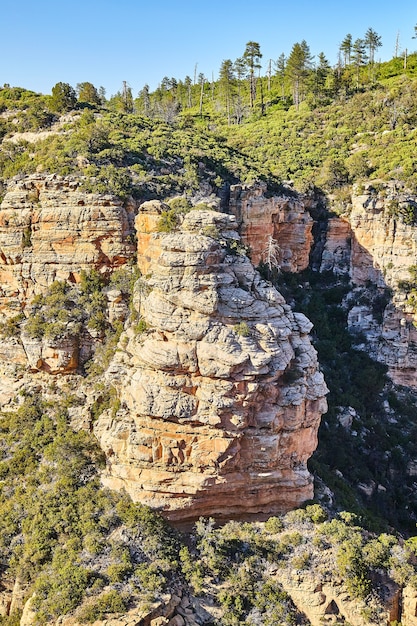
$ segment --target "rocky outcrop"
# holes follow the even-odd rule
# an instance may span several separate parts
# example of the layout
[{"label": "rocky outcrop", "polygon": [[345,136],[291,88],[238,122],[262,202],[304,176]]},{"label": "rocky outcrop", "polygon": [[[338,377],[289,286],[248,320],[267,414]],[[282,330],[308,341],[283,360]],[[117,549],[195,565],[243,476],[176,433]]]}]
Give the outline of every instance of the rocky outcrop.
[{"label": "rocky outcrop", "polygon": [[364,285],[368,281],[382,287],[386,286],[397,287],[399,280],[410,280],[408,268],[417,262],[417,231],[414,225],[414,206],[417,200],[402,190],[394,183],[384,183],[377,181],[372,181],[361,187],[355,187],[352,196],[352,208],[349,218],[353,235],[352,244],[351,272],[353,282],[358,285]]},{"label": "rocky outcrop", "polygon": [[[202,626],[213,623],[213,616],[204,608],[199,600],[188,593],[179,589],[174,593],[165,595],[162,601],[153,603],[139,603],[127,612],[123,614],[107,614],[105,618],[94,621],[94,626]],[[32,626],[36,620],[36,615],[32,607],[32,598],[25,603],[19,626]],[[75,613],[75,616],[60,616],[56,622],[49,622],[49,626],[82,626]]]},{"label": "rocky outcrop", "polygon": [[[244,243],[249,247],[251,259],[255,264],[267,260],[268,248],[272,240],[277,246],[277,264],[282,271],[298,272],[313,264],[320,271],[349,277],[353,284],[364,288],[353,293],[349,301],[349,326],[353,332],[365,334],[367,348],[372,357],[388,366],[390,376],[396,383],[416,387],[417,383],[416,316],[408,304],[406,295],[397,288],[401,281],[410,281],[409,267],[417,264],[416,198],[407,193],[398,182],[370,181],[363,185],[354,187],[349,214],[339,217],[331,216],[321,225],[310,216],[319,212],[317,201],[289,192],[282,196],[268,197],[265,185],[245,186],[238,185],[231,188],[229,209],[238,219]],[[392,303],[381,311],[376,305],[375,287],[382,301],[387,289],[393,289]],[[313,234],[318,226],[324,226],[323,241],[313,241]],[[355,297],[371,285],[373,292],[360,300],[355,302]]]},{"label": "rocky outcrop", "polygon": [[405,626],[417,626],[417,590],[410,586],[406,586],[403,591],[402,599],[403,607],[402,605],[403,612],[401,618],[401,623]]},{"label": "rocky outcrop", "polygon": [[320,272],[326,272],[330,271],[337,275],[350,275],[351,269],[351,254],[352,232],[349,220],[337,217],[333,217],[328,220],[325,244],[321,257]]},{"label": "rocky outcrop", "polygon": [[417,263],[417,232],[413,220],[415,200],[395,184],[373,181],[354,189],[350,216],[330,219],[324,251],[322,256],[321,271],[331,271],[349,276],[355,288],[346,302],[349,308],[348,324],[352,332],[363,335],[366,339],[364,347],[374,359],[387,365],[390,376],[395,383],[413,387],[417,387],[417,331],[415,326],[416,316],[408,304],[406,295],[399,287],[402,281],[410,281],[409,268]]},{"label": "rocky outcrop", "polygon": [[123,264],[134,254],[133,235],[134,206],[125,206],[115,196],[83,193],[79,179],[54,175],[35,174],[27,177],[14,179],[10,182],[0,209],[0,311],[8,315],[13,315],[26,306],[35,294],[43,293],[54,280],[78,281],[81,270],[97,269],[102,272],[107,272]]},{"label": "rocky outcrop", "polygon": [[267,263],[268,249],[271,238],[279,247],[278,261],[281,271],[299,272],[307,268],[309,264],[309,258],[313,241],[312,229],[313,225],[313,219],[305,208],[302,198],[288,191],[288,195],[266,197],[267,187],[263,182],[255,185],[235,185],[231,187],[229,207],[230,212],[237,218],[243,243],[249,247],[251,260],[256,266],[262,261]]},{"label": "rocky outcrop", "polygon": [[[360,344],[369,354],[374,359],[388,366],[388,372],[391,378],[395,383],[417,389],[417,329],[414,324],[414,316],[408,314],[397,305],[390,303],[384,308],[381,319],[375,312],[375,307],[371,299],[362,294],[364,290],[355,290],[349,298],[350,306],[348,317],[348,324],[350,331],[366,338],[366,343]],[[361,304],[356,304],[355,299],[361,300],[366,302]]]},{"label": "rocky outcrop", "polygon": [[136,307],[141,319],[137,329],[131,327],[122,335],[118,351],[107,373],[108,381],[118,389],[121,407],[117,414],[104,413],[95,425],[95,432],[109,461],[104,483],[112,487],[126,489],[134,499],[161,509],[172,520],[196,519],[201,515],[213,515],[220,518],[287,510],[313,496],[312,479],[305,464],[316,447],[319,418],[326,408],[326,389],[309,336],[312,324],[301,314],[293,313],[280,294],[260,277],[246,257],[230,253],[237,236],[234,217],[212,211],[193,211],[186,215],[179,231],[166,234],[154,232],[162,204],[153,202],[143,205],[136,221],[138,236],[138,262],[144,277],[136,284]]},{"label": "rocky outcrop", "polygon": [[[373,598],[366,601],[350,596],[343,581],[337,581],[337,574],[333,580],[322,581],[308,574],[303,574],[294,570],[290,572],[277,570],[277,578],[296,606],[308,618],[310,626],[319,626],[323,624],[348,623],[357,626],[379,626],[391,624],[400,617],[399,602],[401,595],[400,589],[392,581],[386,582],[384,588],[386,593],[385,606]],[[401,622],[411,624],[412,622]]]}]

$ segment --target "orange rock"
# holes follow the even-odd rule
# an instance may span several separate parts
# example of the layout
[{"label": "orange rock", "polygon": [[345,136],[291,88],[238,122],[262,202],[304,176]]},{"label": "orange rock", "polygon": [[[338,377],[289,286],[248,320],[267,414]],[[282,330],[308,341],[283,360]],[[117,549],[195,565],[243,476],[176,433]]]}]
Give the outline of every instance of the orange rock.
[{"label": "orange rock", "polygon": [[[246,257],[229,253],[229,242],[238,239],[235,217],[211,211],[192,211],[186,215],[180,229],[166,234],[149,232],[164,206],[153,201],[142,206],[136,221],[139,265],[148,275],[140,281],[141,297],[134,298],[139,313],[148,329],[137,337],[131,328],[121,339],[121,345],[107,373],[108,380],[118,388],[122,408],[116,416],[104,412],[95,425],[95,432],[108,458],[108,466],[103,481],[109,487],[126,489],[134,499],[160,509],[172,520],[189,520],[208,515],[224,518],[288,510],[313,496],[313,484],[305,463],[317,445],[317,431],[321,415],[326,409],[324,379],[318,370],[316,354],[307,335],[312,326],[302,314],[294,315],[280,294],[260,277]],[[295,368],[298,373],[292,384],[284,383],[283,373]],[[205,236],[204,232],[219,233],[215,237]]]}]

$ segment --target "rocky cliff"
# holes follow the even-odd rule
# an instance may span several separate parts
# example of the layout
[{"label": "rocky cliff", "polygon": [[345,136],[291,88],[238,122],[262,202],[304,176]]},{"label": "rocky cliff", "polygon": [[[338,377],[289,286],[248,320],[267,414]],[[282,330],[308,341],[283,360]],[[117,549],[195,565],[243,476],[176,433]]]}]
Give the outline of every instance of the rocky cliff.
[{"label": "rocky cliff", "polygon": [[43,293],[56,280],[79,281],[80,271],[94,268],[101,272],[107,272],[123,264],[134,254],[133,235],[134,206],[125,205],[113,195],[88,194],[82,191],[80,179],[40,174],[11,180],[0,208],[0,310],[9,316],[24,308],[36,294]]},{"label": "rocky cliff", "polygon": [[[29,318],[33,313],[29,306],[35,295],[47,294],[54,281],[65,281],[71,284],[79,284],[81,273],[96,270],[99,274],[108,275],[134,256],[134,223],[135,205],[125,204],[113,195],[90,194],[83,192],[81,179],[51,175],[36,174],[26,177],[20,177],[10,181],[0,209],[0,323],[22,312]],[[32,337],[22,332],[20,339],[3,337],[0,348],[3,363],[29,367],[33,372],[42,369],[51,373],[67,373],[77,371],[91,356],[98,338],[97,333],[87,332],[67,333],[59,337]],[[109,290],[107,294],[107,315],[111,321],[120,314],[120,294]],[[14,386],[8,383],[1,386],[6,392]]]},{"label": "rocky cliff", "polygon": [[243,243],[249,247],[251,260],[256,265],[267,260],[269,243],[271,239],[277,243],[279,248],[277,258],[280,267],[283,271],[298,272],[308,268],[310,251],[313,243],[313,236],[312,232],[313,220],[305,206],[305,199],[295,194],[291,194],[289,189],[286,194],[278,196],[267,196],[267,184],[259,183],[255,185],[235,185],[231,187],[229,207],[230,212],[235,215],[238,221]]},{"label": "rocky cliff", "polygon": [[164,207],[158,202],[143,204],[136,221],[138,237],[138,261],[144,277],[136,284],[136,308],[140,318],[140,332],[132,326],[121,337],[120,347],[107,373],[107,380],[118,389],[121,407],[117,414],[104,413],[95,425],[95,432],[109,461],[104,483],[112,487],[126,489],[134,499],[161,509],[172,520],[196,519],[201,515],[213,515],[221,518],[286,510],[313,496],[312,478],[305,464],[317,445],[317,431],[321,415],[326,409],[326,387],[309,336],[312,324],[301,314],[293,313],[280,294],[256,272],[247,257],[232,252],[238,238],[234,217],[212,211],[192,211],[185,216],[180,230],[167,234],[155,232],[155,226]]},{"label": "rocky cliff", "polygon": [[[91,423],[92,408],[102,392],[79,374],[81,352],[92,354],[93,335],[79,335],[78,342],[63,336],[55,343],[46,338],[34,340],[24,334],[1,342],[0,397],[3,405],[27,389],[47,390],[55,373],[57,390],[68,387],[81,401],[68,411],[78,428],[93,428],[108,460],[102,481],[109,487],[127,490],[134,499],[161,510],[171,521],[188,522],[202,515],[223,519],[287,511],[313,496],[312,479],[306,464],[317,444],[317,431],[321,415],[326,409],[326,388],[309,335],[312,325],[302,314],[293,312],[276,289],[263,280],[244,253],[237,230],[239,219],[255,260],[264,260],[264,249],[271,237],[277,243],[282,267],[295,272],[305,268],[314,251],[314,220],[310,214],[311,200],[265,196],[265,187],[231,189],[231,215],[210,211],[191,210],[171,233],[158,232],[161,214],[169,208],[157,200],[143,204],[136,218],[138,264],[142,275],[134,287],[134,311],[125,325],[113,358],[105,374],[105,387],[114,391],[115,402]],[[137,254],[132,245],[135,207],[125,207],[112,196],[85,194],[73,179],[37,175],[13,181],[0,210],[0,268],[3,320],[22,310],[30,316],[29,302],[35,294],[47,293],[57,277],[77,286],[82,271],[94,268],[107,275]],[[350,217],[330,217],[320,258],[320,270],[350,277],[354,286],[347,300],[350,328],[365,333],[373,357],[389,364],[393,380],[414,386],[415,376],[413,315],[404,292],[397,291],[399,282],[410,279],[409,267],[415,264],[415,227],[404,220],[408,199],[397,192],[400,214],[392,206],[394,191],[382,186],[377,192],[371,184],[354,195]],[[273,574],[312,624],[344,618],[353,624],[371,623],[357,612],[357,603],[331,574],[324,580],[314,580],[306,574],[279,567]],[[144,623],[201,624],[211,620],[187,590],[146,614],[135,609],[110,623],[126,624],[145,619]],[[126,319],[126,309],[117,290],[106,290],[106,312],[111,319]],[[403,624],[415,624],[415,592],[410,586],[403,592]],[[386,619],[400,619],[394,592]],[[0,602],[5,613],[10,612],[11,582]],[[22,619],[22,626],[34,620],[29,603]],[[386,298],[388,286],[394,289],[395,299]]]},{"label": "rocky cliff", "polygon": [[317,201],[303,196],[296,197],[289,192],[281,197],[268,197],[264,185],[252,187],[236,186],[231,189],[230,209],[241,225],[243,240],[249,248],[252,261],[256,264],[266,260],[266,252],[270,238],[275,241],[279,252],[277,259],[281,271],[299,272],[314,264],[319,272],[329,272],[349,278],[354,288],[346,303],[349,309],[349,328],[356,334],[363,333],[367,339],[366,349],[374,359],[386,364],[393,382],[413,387],[417,386],[417,343],[416,316],[406,293],[401,285],[410,281],[409,269],[417,264],[417,232],[415,221],[416,198],[395,182],[370,181],[364,185],[354,187],[346,214],[341,217],[327,216],[321,225],[310,216],[317,213]]},{"label": "rocky cliff", "polygon": [[415,198],[396,184],[374,181],[353,189],[351,209],[347,217],[330,219],[327,241],[323,255],[322,270],[332,270],[340,274],[348,273],[355,288],[346,301],[349,308],[348,324],[353,333],[363,333],[367,341],[366,349],[374,359],[387,365],[390,376],[396,383],[416,388],[417,384],[417,342],[416,315],[402,284],[412,285],[410,270],[417,262],[417,230],[414,222]]}]

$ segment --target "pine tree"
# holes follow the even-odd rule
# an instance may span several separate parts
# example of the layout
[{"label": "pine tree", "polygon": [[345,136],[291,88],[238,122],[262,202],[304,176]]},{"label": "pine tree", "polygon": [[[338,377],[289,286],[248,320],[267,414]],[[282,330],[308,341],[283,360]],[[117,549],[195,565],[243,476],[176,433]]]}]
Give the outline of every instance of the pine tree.
[{"label": "pine tree", "polygon": [[141,91],[140,91],[138,95],[139,105],[140,112],[141,112],[146,116],[150,116],[150,94],[149,85],[145,84]]},{"label": "pine tree", "polygon": [[248,72],[249,81],[250,103],[251,108],[253,108],[256,97],[256,78],[255,71],[261,69],[260,60],[262,56],[259,43],[251,41],[246,44],[246,47],[243,56]]},{"label": "pine tree", "polygon": [[289,77],[292,84],[294,104],[298,108],[303,96],[303,90],[309,69],[311,68],[311,63],[312,59],[309,48],[305,40],[300,43],[296,43],[293,47],[287,63],[287,74]]},{"label": "pine tree", "polygon": [[235,77],[233,69],[233,62],[229,59],[225,59],[222,63],[219,74],[219,80],[222,91],[224,96],[227,115],[229,126],[231,121],[231,111],[232,91],[232,87]]},{"label": "pine tree", "polygon": [[192,81],[191,77],[187,75],[184,80],[184,82],[187,92],[187,107],[190,108],[192,107],[192,88],[191,90],[192,85]]},{"label": "pine tree", "polygon": [[86,103],[100,105],[101,101],[99,94],[96,88],[92,83],[88,82],[83,82],[76,85],[76,91],[78,95],[78,101]]},{"label": "pine tree", "polygon": [[283,52],[279,57],[275,63],[275,75],[279,78],[281,89],[281,99],[284,100],[285,96],[285,82],[286,64],[287,60]]},{"label": "pine tree", "polygon": [[124,82],[123,80],[123,85],[121,97],[122,99],[122,108],[124,112],[128,113],[132,113],[133,111],[133,102],[132,91],[130,87],[125,80]]},{"label": "pine tree", "polygon": [[356,86],[358,89],[359,85],[360,73],[360,68],[365,65],[366,61],[367,61],[366,48],[364,40],[359,38],[355,40],[352,50],[352,59],[356,69]]},{"label": "pine tree", "polygon": [[316,95],[322,95],[324,91],[327,77],[330,71],[330,65],[328,61],[323,52],[318,54],[318,61],[319,61],[318,65],[316,69],[316,82],[315,87],[316,91]]},{"label": "pine tree", "polygon": [[351,34],[347,34],[340,46],[340,50],[343,54],[344,67],[345,67],[350,64],[351,60],[352,48],[352,36]]},{"label": "pine tree", "polygon": [[382,41],[380,36],[371,28],[369,28],[366,33],[363,41],[365,45],[368,49],[369,54],[368,55],[369,63],[374,64],[375,52],[378,48],[382,46]]},{"label": "pine tree", "polygon": [[50,103],[53,111],[60,112],[64,112],[69,111],[75,108],[77,102],[76,93],[72,86],[67,83],[59,82],[52,89],[52,94]]}]

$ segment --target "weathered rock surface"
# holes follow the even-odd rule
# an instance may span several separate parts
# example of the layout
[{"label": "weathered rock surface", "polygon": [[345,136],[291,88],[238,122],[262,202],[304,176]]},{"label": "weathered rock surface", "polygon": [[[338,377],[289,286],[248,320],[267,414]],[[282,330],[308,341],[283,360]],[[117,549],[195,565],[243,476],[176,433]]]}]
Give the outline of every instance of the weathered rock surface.
[{"label": "weathered rock surface", "polygon": [[417,626],[417,591],[410,586],[406,586],[403,591],[402,598],[403,608],[403,613],[401,617],[401,623],[405,626]]},{"label": "weathered rock surface", "polygon": [[266,262],[268,243],[271,237],[279,247],[278,259],[280,268],[284,271],[298,272],[307,268],[309,264],[309,257],[313,241],[312,229],[313,225],[313,219],[305,208],[301,198],[296,195],[266,197],[267,186],[262,183],[249,186],[236,185],[231,187],[229,209],[237,218],[243,243],[249,247],[252,262],[257,265],[262,261]]},{"label": "weathered rock surface", "polygon": [[[291,598],[298,609],[304,613],[312,626],[321,626],[322,624],[347,623],[357,626],[381,626],[391,624],[400,617],[399,604],[399,599],[401,595],[400,589],[390,581],[390,585],[386,587],[387,598],[385,610],[373,600],[366,602],[350,595],[342,581],[333,580],[321,581],[309,575],[304,575],[296,571],[288,572],[281,572],[277,570],[277,578]],[[371,606],[376,614],[372,617]],[[410,624],[414,622],[405,622],[400,623]]]},{"label": "weathered rock surface", "polygon": [[[408,207],[413,207],[416,200],[397,188],[394,183],[379,183],[374,181],[354,190],[349,218],[330,218],[326,243],[322,258],[321,271],[327,270],[339,274],[349,275],[354,285],[361,287],[353,291],[348,302],[349,307],[348,326],[354,333],[362,333],[367,339],[366,349],[372,357],[388,366],[390,375],[394,382],[415,388],[417,384],[417,330],[415,326],[416,316],[407,303],[405,294],[397,288],[400,282],[410,280],[409,268],[417,263],[417,228],[403,217]],[[386,302],[381,306],[388,288],[393,290],[392,297],[387,297]]]},{"label": "weathered rock surface", "polygon": [[[199,600],[185,591],[177,589],[175,593],[165,594],[161,601],[152,603],[139,603],[127,612],[123,614],[109,614],[103,619],[99,619],[93,622],[93,626],[202,626],[213,623],[213,616],[204,608]],[[20,626],[32,626],[37,618],[32,607],[32,597],[24,605]],[[49,622],[47,626],[82,626],[76,615],[72,616],[60,616],[56,622]]]},{"label": "weathered rock surface", "polygon": [[355,188],[352,198],[352,209],[349,219],[354,237],[352,241],[352,279],[355,284],[362,285],[370,280],[377,285],[397,286],[399,280],[410,279],[408,268],[415,263],[417,256],[417,232],[412,220],[403,217],[407,207],[414,207],[415,199],[400,189],[393,183],[381,183],[377,181],[367,183],[363,188]]},{"label": "weathered rock surface", "polygon": [[[104,413],[95,425],[95,432],[109,460],[105,483],[112,487],[126,489],[134,499],[161,509],[172,520],[196,519],[201,515],[226,517],[287,510],[312,496],[312,480],[305,463],[316,447],[320,416],[326,409],[325,395],[327,390],[308,336],[312,325],[303,315],[292,313],[280,294],[260,277],[246,257],[228,254],[227,242],[237,238],[234,217],[212,211],[193,211],[186,215],[180,231],[167,234],[153,232],[162,206],[152,202],[143,205],[136,222],[138,237],[138,263],[144,276],[136,285],[136,307],[148,330],[137,335],[132,327],[121,338],[120,347],[107,373],[108,380],[118,388],[122,407],[116,416]],[[204,235],[208,227],[219,232],[217,239]]]},{"label": "weathered rock surface", "polygon": [[35,294],[44,292],[54,280],[78,281],[81,270],[109,271],[125,263],[134,253],[134,247],[132,242],[134,207],[125,207],[116,197],[109,195],[87,194],[80,190],[80,181],[69,177],[37,174],[23,178],[15,179],[10,182],[0,209],[0,310],[9,315],[15,314],[25,306]]},{"label": "weathered rock surface", "polygon": [[321,259],[320,270],[322,272],[330,271],[337,275],[349,275],[351,271],[351,253],[352,231],[349,220],[337,217],[333,217],[328,220],[325,244]]},{"label": "weathered rock surface", "polygon": [[272,239],[279,246],[278,263],[282,271],[298,272],[308,267],[320,247],[317,269],[322,272],[330,271],[339,276],[348,276],[354,285],[365,287],[371,285],[376,286],[381,295],[387,287],[394,290],[392,305],[387,307],[377,319],[372,311],[373,307],[350,301],[350,306],[354,307],[349,316],[349,323],[352,331],[365,333],[368,348],[372,357],[388,366],[390,376],[396,383],[417,387],[416,317],[406,302],[406,297],[398,289],[399,282],[410,280],[409,268],[417,263],[417,232],[413,217],[417,201],[396,182],[371,181],[362,186],[354,188],[349,215],[329,218],[322,234],[324,241],[313,242],[314,221],[310,214],[315,200],[289,193],[284,197],[267,197],[265,185],[231,187],[230,210],[238,219],[244,243],[249,246],[251,259],[255,264],[266,260],[268,244]]}]

